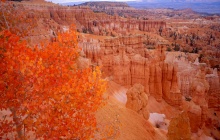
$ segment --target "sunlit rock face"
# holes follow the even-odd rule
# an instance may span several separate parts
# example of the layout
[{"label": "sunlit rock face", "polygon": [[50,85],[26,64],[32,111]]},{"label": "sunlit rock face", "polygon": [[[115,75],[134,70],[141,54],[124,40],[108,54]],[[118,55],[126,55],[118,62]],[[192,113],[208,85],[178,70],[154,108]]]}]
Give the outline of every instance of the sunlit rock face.
[{"label": "sunlit rock face", "polygon": [[127,98],[126,107],[135,111],[139,114],[143,116],[147,121],[149,117],[149,112],[147,108],[148,101],[148,97],[146,93],[144,91],[144,86],[143,86],[140,84],[135,84],[133,87],[128,90],[126,94],[127,94]]},{"label": "sunlit rock face", "polygon": [[182,103],[182,96],[179,88],[178,85],[177,70],[178,70],[176,65],[172,64],[164,63],[163,76],[163,98],[170,104],[174,106],[180,106]]},{"label": "sunlit rock face", "polygon": [[218,109],[218,105],[215,103],[218,103],[219,97],[218,99],[219,83],[217,71],[210,68],[204,63],[199,63],[197,58],[193,63],[189,61],[185,58],[190,57],[186,55],[194,55],[192,54],[176,53],[172,53],[167,56],[165,62],[170,63],[176,64],[177,68],[177,81],[181,94],[185,99],[183,103],[182,109],[187,113],[190,120],[189,123],[190,121],[191,132],[196,133],[205,125],[211,126],[210,124],[214,125],[214,120],[211,116],[210,118],[209,109],[219,110]]},{"label": "sunlit rock face", "polygon": [[206,82],[205,73],[205,66],[206,68],[205,64],[200,64],[199,67],[199,69],[193,80],[191,87],[192,97],[193,102],[201,106],[205,104],[206,104],[206,99],[207,93],[209,89],[209,85],[207,81]]},{"label": "sunlit rock face", "polygon": [[144,41],[143,36],[128,36],[126,37],[121,37],[106,39],[102,42],[99,42],[95,40],[82,41],[80,44],[88,58],[90,58],[93,62],[102,66],[104,76],[112,76],[114,81],[119,84],[125,86],[129,87],[137,83],[142,84],[145,88],[145,92],[154,96],[158,102],[164,99],[170,104],[176,106],[181,105],[181,96],[180,91],[178,85],[177,74],[177,70],[176,65],[174,68],[174,64],[164,62],[165,58],[165,46],[157,46],[155,50],[149,50],[144,47],[143,43]]},{"label": "sunlit rock face", "polygon": [[190,121],[188,116],[186,112],[183,112],[176,117],[172,119],[171,118],[170,124],[168,128],[168,135],[167,133],[168,140],[190,140],[191,138],[191,134],[190,125],[189,121]]},{"label": "sunlit rock face", "polygon": [[214,69],[212,72],[212,74],[208,74],[206,75],[206,79],[208,82],[210,86],[208,93],[208,107],[211,108],[215,109],[216,111],[220,111],[220,105],[219,107],[220,101],[220,88],[219,77],[217,73],[217,69]]},{"label": "sunlit rock face", "polygon": [[50,14],[44,14],[43,13],[44,17],[48,17],[51,18],[60,24],[68,24],[75,23],[77,27],[78,30],[85,33],[91,33],[97,35],[125,35],[132,31],[136,30],[145,31],[150,31],[154,32],[158,31],[161,27],[165,28],[166,26],[166,22],[162,21],[149,21],[133,19],[129,19],[123,18],[116,16],[112,16],[102,13],[94,13],[90,8],[81,6],[82,7],[71,7],[67,8],[56,6],[52,6],[54,7],[50,7],[44,8],[45,11],[48,10]]},{"label": "sunlit rock face", "polygon": [[[91,40],[89,41],[92,45],[92,49],[85,45],[83,48],[89,58],[93,60],[94,64],[101,65],[105,77],[110,77],[115,82],[128,88],[129,88],[136,84],[140,84],[143,85],[145,93],[154,97],[160,103],[163,99],[170,105],[185,111],[189,118],[189,123],[191,128],[191,132],[196,133],[201,129],[203,125],[207,124],[208,118],[208,112],[209,108],[213,108],[218,109],[218,102],[219,98],[215,98],[220,94],[217,94],[218,88],[219,87],[218,76],[214,70],[210,70],[207,75],[207,70],[208,66],[203,63],[199,63],[198,60],[192,63],[187,59],[190,58],[195,61],[196,56],[192,54],[176,53],[171,57],[166,55],[166,47],[159,45],[153,50],[146,49],[143,44],[144,40],[143,36],[139,35],[140,36],[128,36],[111,38],[100,41]],[[215,122],[210,120],[209,124],[210,126]]]}]

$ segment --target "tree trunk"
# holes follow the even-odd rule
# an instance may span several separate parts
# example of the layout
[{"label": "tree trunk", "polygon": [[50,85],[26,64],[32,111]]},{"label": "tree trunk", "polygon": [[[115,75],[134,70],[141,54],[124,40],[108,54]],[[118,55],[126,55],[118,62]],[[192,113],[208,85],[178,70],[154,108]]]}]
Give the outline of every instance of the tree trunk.
[{"label": "tree trunk", "polygon": [[16,126],[16,130],[19,140],[24,140],[24,137],[22,131],[22,124],[21,120],[17,117],[16,112],[16,110],[14,109],[10,109],[12,113],[13,119],[14,122]]}]

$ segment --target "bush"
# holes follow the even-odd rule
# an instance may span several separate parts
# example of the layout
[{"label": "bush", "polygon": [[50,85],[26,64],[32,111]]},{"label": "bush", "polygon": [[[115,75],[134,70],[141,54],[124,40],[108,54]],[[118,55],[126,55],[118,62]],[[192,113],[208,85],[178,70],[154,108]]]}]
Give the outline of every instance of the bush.
[{"label": "bush", "polygon": [[189,52],[189,51],[185,49],[184,49],[180,51],[187,53]]},{"label": "bush", "polygon": [[87,33],[87,29],[84,28],[83,31],[83,33]]},{"label": "bush", "polygon": [[155,127],[157,128],[160,128],[160,125],[158,121],[155,123]]},{"label": "bush", "polygon": [[167,51],[171,52],[169,51],[171,51],[171,48],[169,47],[167,47]]},{"label": "bush", "polygon": [[192,48],[194,49],[190,52],[193,53],[198,53],[198,48],[196,47],[197,48]]},{"label": "bush", "polygon": [[191,100],[191,98],[189,97],[185,97],[185,100],[190,102]]},{"label": "bush", "polygon": [[198,59],[201,64],[201,61],[204,56],[203,54],[200,54],[198,58]]},{"label": "bush", "polygon": [[155,49],[155,46],[148,46],[147,49]]},{"label": "bush", "polygon": [[174,50],[177,51],[181,50],[180,49],[180,48],[179,44],[175,44]]}]

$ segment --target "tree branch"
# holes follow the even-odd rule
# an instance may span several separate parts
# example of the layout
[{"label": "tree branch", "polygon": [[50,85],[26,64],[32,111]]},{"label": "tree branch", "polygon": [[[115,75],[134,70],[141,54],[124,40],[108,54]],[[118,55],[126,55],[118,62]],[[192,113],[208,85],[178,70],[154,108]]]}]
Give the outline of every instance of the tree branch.
[{"label": "tree branch", "polygon": [[[4,14],[3,8],[1,8],[3,17],[6,24],[8,31],[9,29],[8,22],[7,21]],[[3,7],[2,4],[1,0],[0,3],[0,7]]]}]

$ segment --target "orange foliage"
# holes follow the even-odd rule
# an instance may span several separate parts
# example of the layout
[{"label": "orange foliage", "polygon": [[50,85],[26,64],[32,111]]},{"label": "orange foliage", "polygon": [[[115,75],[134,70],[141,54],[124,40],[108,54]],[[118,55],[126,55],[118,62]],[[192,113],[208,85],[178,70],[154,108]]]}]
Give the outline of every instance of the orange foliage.
[{"label": "orange foliage", "polygon": [[33,137],[47,139],[89,139],[93,136],[96,126],[95,112],[102,104],[102,96],[105,89],[105,81],[101,79],[101,73],[98,67],[93,70],[89,68],[78,70],[76,62],[79,53],[79,49],[77,46],[76,34],[74,30],[70,28],[70,32],[59,34],[56,41],[45,45],[39,45],[32,48],[28,48],[25,42],[20,40],[18,36],[8,31],[2,31],[0,34],[0,69],[0,100],[0,110],[7,110],[11,112],[11,114],[2,117],[0,123],[0,137],[8,137],[11,135],[20,139],[28,139],[29,136]]}]

